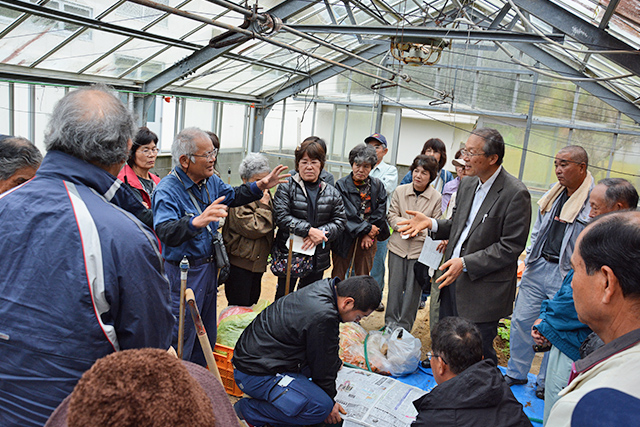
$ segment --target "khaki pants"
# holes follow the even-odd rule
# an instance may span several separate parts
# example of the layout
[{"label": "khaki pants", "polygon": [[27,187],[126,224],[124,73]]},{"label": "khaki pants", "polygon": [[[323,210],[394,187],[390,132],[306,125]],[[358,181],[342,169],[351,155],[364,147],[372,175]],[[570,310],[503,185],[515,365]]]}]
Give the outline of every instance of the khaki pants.
[{"label": "khaki pants", "polygon": [[[369,275],[373,266],[373,262],[377,247],[377,243],[375,240],[372,246],[368,249],[362,249],[360,239],[357,239],[355,243],[351,247],[348,253],[350,258],[344,258],[339,256],[334,252],[332,252],[332,258],[333,264],[332,277],[337,277],[344,281],[348,269],[353,259],[353,264],[352,271],[349,277],[357,275]],[[355,259],[354,256],[354,248],[355,250]]]}]

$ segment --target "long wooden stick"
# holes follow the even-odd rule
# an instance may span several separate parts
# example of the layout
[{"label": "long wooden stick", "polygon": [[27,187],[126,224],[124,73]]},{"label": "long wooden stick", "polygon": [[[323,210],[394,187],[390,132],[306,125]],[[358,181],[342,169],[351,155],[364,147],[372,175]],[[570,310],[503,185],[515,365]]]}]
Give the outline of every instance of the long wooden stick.
[{"label": "long wooden stick", "polygon": [[287,271],[286,278],[285,295],[288,295],[290,291],[291,267],[292,259],[293,237],[293,233],[291,230],[290,233],[289,248],[288,252]]},{"label": "long wooden stick", "polygon": [[347,273],[345,274],[345,278],[349,278],[351,276],[351,272],[354,264],[356,254],[358,246],[359,238],[356,238],[355,244],[354,246],[354,250],[350,264]]},{"label": "long wooden stick", "polygon": [[188,288],[186,291],[186,302],[189,307],[199,341],[201,345],[209,370],[213,373],[220,382],[224,386],[214,357],[213,352],[206,330],[204,326],[195,300],[195,296],[192,289]]},{"label": "long wooden stick", "polygon": [[180,263],[181,275],[180,294],[178,336],[177,352],[177,356],[179,359],[183,359],[184,335],[185,306],[185,295],[188,273],[189,268],[189,264],[188,260],[185,255]]},{"label": "long wooden stick", "polygon": [[[186,302],[190,309],[191,314],[195,327],[208,367],[209,371],[213,373],[224,389],[224,384],[220,374],[206,330],[202,322],[201,316],[198,309],[193,290],[189,288],[186,291]],[[236,418],[240,426],[246,425],[236,415]]]}]

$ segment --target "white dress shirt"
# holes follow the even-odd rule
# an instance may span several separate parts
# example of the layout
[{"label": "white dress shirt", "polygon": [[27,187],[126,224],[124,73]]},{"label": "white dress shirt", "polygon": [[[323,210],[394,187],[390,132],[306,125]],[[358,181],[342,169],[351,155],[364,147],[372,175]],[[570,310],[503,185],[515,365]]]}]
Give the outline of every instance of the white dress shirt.
[{"label": "white dress shirt", "polygon": [[[468,235],[477,214],[489,191],[501,170],[502,170],[502,166],[500,166],[489,179],[483,183],[479,183],[476,189],[473,202],[463,230],[457,243],[452,252],[451,259],[460,257],[461,248]],[[436,232],[438,229],[438,224],[436,220],[432,218],[432,225],[431,232]]]}]

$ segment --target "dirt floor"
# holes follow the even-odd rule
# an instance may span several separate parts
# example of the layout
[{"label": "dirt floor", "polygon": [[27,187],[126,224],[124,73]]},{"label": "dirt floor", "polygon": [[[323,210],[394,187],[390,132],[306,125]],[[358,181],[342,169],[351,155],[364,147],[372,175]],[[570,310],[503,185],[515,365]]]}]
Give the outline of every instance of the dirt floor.
[{"label": "dirt floor", "polygon": [[[429,301],[427,301],[427,308],[418,311],[411,334],[421,340],[422,344],[422,358],[426,358],[426,353],[431,350],[431,345],[429,323]],[[268,268],[262,279],[262,289],[260,298],[273,302],[277,285],[277,279]],[[367,330],[378,330],[384,326],[384,312],[374,312],[371,315],[361,321],[361,325]],[[494,342],[500,365],[506,366],[508,359],[508,352],[503,351],[504,343],[498,336]],[[228,305],[225,295],[224,285],[219,288],[217,306],[218,313]],[[542,353],[537,353],[530,372],[536,374],[538,373],[542,357]],[[385,286],[383,297],[383,301],[386,305],[387,289]],[[325,277],[329,277],[331,269],[325,271]],[[232,404],[238,399],[230,396]]]}]

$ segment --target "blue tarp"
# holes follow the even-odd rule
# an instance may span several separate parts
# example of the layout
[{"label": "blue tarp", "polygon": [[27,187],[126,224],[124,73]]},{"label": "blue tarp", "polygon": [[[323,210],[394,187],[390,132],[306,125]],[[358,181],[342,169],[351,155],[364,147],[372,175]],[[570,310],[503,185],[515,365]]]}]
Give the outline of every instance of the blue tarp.
[{"label": "blue tarp", "polygon": [[[511,390],[518,401],[523,405],[524,411],[531,421],[534,427],[542,427],[542,423],[544,408],[544,401],[535,396],[536,386],[536,376],[532,374],[528,374],[528,382],[526,385],[512,386]],[[403,383],[414,386],[426,391],[433,389],[436,385],[431,369],[426,369],[420,366],[418,370],[410,375],[395,378]],[[499,368],[504,375],[506,369],[499,365]]]}]

